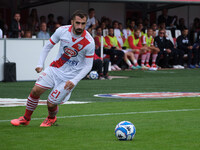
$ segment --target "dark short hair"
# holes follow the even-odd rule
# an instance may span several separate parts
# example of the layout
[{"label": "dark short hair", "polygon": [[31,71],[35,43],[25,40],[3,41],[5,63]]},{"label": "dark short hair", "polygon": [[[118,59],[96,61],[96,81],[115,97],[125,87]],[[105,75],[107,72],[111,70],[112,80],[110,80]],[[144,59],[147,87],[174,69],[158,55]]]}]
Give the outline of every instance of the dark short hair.
[{"label": "dark short hair", "polygon": [[138,28],[137,27],[134,31],[134,32],[138,31],[142,31]]},{"label": "dark short hair", "polygon": [[15,16],[17,14],[21,15],[19,11],[16,11],[16,13],[15,11],[13,16]]},{"label": "dark short hair", "polygon": [[89,14],[91,12],[94,11],[96,10],[94,8],[90,8],[88,11]]},{"label": "dark short hair", "polygon": [[148,27],[147,30],[154,30],[150,27]]},{"label": "dark short hair", "polygon": [[189,30],[187,29],[189,28],[186,27],[182,28],[181,32],[186,31],[184,30]]},{"label": "dark short hair", "polygon": [[114,28],[112,26],[108,28],[108,30],[113,29],[114,31]]},{"label": "dark short hair", "polygon": [[86,17],[86,21],[88,17],[87,13],[85,13],[85,12],[81,10],[78,10],[74,12],[71,19],[74,20],[77,15],[78,17],[82,18]]}]

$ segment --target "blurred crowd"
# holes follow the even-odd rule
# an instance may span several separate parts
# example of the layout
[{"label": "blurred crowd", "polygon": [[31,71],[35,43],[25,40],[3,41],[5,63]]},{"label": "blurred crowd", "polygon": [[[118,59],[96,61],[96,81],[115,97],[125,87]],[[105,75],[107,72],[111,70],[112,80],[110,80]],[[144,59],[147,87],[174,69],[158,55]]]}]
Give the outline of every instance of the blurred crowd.
[{"label": "blurred crowd", "polygon": [[[99,21],[95,16],[95,9],[91,8],[88,11],[88,18],[86,26],[86,30],[94,37],[96,46],[94,69],[97,70],[102,78],[107,78],[107,75],[109,62],[111,62],[111,70],[132,69],[150,69],[155,70],[160,67],[163,68],[173,68],[177,69],[192,68],[199,68],[199,64],[200,56],[199,51],[200,19],[196,17],[191,25],[186,26],[184,18],[179,18],[176,16],[170,16],[167,9],[163,9],[162,14],[158,17],[156,22],[150,24],[150,21],[146,18],[136,18],[128,19],[125,25],[116,20],[112,20],[104,15]],[[0,39],[4,35],[8,38],[30,38],[49,39],[57,28],[65,24],[63,16],[54,17],[54,13],[47,16],[41,16],[39,17],[36,9],[31,9],[26,25],[20,23],[21,17],[19,12],[15,12],[11,25],[9,26],[4,22],[2,21],[2,17],[0,14]],[[101,56],[101,45],[103,45],[103,56]],[[101,68],[104,67],[104,72],[97,68]],[[70,25],[70,20],[66,23]]]}]

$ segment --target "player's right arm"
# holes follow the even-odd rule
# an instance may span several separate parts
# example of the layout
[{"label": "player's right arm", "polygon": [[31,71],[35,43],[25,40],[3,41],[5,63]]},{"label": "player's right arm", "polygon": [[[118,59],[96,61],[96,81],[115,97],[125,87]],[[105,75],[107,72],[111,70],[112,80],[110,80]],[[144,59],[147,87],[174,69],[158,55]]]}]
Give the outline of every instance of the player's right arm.
[{"label": "player's right arm", "polygon": [[48,42],[47,42],[43,48],[41,53],[40,56],[38,64],[35,70],[36,70],[37,73],[40,73],[43,69],[44,63],[48,54],[55,44],[59,42],[60,38],[61,27],[60,29],[59,27],[51,37]]}]

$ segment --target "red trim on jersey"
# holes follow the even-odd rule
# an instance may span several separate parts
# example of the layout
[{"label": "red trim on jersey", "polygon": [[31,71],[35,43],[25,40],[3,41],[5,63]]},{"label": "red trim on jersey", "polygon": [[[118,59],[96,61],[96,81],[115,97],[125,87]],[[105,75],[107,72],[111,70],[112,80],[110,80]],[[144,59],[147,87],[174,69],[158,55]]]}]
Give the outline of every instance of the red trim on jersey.
[{"label": "red trim on jersey", "polygon": [[57,44],[55,43],[51,40],[51,37],[49,40],[53,45]]},{"label": "red trim on jersey", "polygon": [[68,61],[71,57],[67,55],[64,53],[58,60],[54,61],[49,65],[53,67],[60,68],[62,66],[63,66],[64,63]]},{"label": "red trim on jersey", "polygon": [[86,46],[91,43],[85,38],[83,38],[83,39],[72,46],[72,47],[78,51],[78,52],[82,50],[84,47],[85,49],[85,45]]},{"label": "red trim on jersey", "polygon": [[72,29],[72,25],[71,25],[68,30],[70,33]]},{"label": "red trim on jersey", "polygon": [[94,58],[94,55],[90,56],[84,56],[87,58]]}]

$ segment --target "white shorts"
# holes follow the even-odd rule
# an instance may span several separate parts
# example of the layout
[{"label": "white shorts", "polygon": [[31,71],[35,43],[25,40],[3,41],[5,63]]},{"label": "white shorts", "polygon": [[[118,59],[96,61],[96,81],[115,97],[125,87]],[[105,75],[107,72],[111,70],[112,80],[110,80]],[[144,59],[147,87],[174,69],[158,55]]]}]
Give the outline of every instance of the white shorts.
[{"label": "white shorts", "polygon": [[47,67],[41,74],[37,80],[35,84],[35,85],[44,89],[53,89],[49,95],[48,97],[48,101],[53,104],[61,104],[69,100],[71,93],[74,88],[72,90],[68,90],[64,89],[65,84],[67,80],[65,81],[64,81],[60,79],[51,71],[50,67]]},{"label": "white shorts", "polygon": [[125,53],[130,52],[133,52],[132,49],[127,49],[125,50],[121,50]]}]

